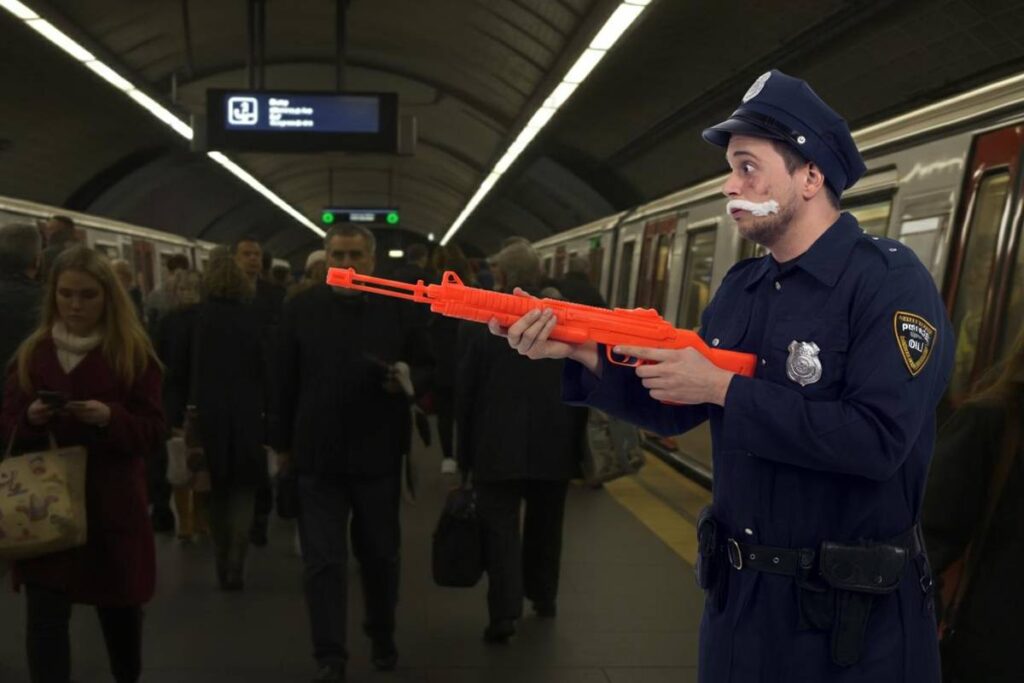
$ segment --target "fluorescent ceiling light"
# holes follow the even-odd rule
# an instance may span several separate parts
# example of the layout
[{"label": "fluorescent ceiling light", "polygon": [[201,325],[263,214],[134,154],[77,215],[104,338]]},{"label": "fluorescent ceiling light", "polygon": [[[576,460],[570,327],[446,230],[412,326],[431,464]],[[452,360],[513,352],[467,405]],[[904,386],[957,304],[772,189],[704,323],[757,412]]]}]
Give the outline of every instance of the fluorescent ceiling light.
[{"label": "fluorescent ceiling light", "polygon": [[402,258],[404,255],[404,251],[400,249],[396,249],[388,251],[388,256],[392,258]]},{"label": "fluorescent ceiling light", "polygon": [[562,82],[553,90],[551,94],[544,102],[543,107],[551,107],[557,109],[561,107],[569,98],[577,88],[579,84],[573,83]]},{"label": "fluorescent ceiling light", "polygon": [[[122,76],[52,24],[19,0],[0,0],[0,8],[5,9],[88,68],[112,86],[123,92],[154,116],[187,140],[193,140],[193,130],[188,123],[136,87],[132,82]],[[219,152],[212,152],[208,155],[266,197],[272,202],[319,236],[325,233],[290,205],[245,171]]]},{"label": "fluorescent ceiling light", "polygon": [[37,14],[25,5],[17,0],[0,0],[0,6],[8,10],[16,17],[23,20],[34,19],[38,18]]},{"label": "fluorescent ceiling light", "polygon": [[248,172],[220,152],[208,152],[208,156],[252,188],[261,194],[296,220],[322,238],[326,233],[319,228],[289,204],[268,188]]},{"label": "fluorescent ceiling light", "polygon": [[79,44],[54,26],[49,22],[43,19],[36,18],[26,20],[27,25],[31,27],[70,55],[75,59],[83,62],[96,59],[94,56]]},{"label": "fluorescent ceiling light", "polygon": [[651,0],[623,0],[602,26],[588,48],[584,50],[560,82],[531,117],[526,125],[500,158],[440,241],[440,246],[446,246],[475,208],[532,141],[593,70],[609,50],[649,4]]},{"label": "fluorescent ceiling light", "polygon": [[124,92],[132,91],[134,87],[131,82],[121,76],[103,62],[96,60],[85,62],[85,66],[91,70],[116,88]]},{"label": "fluorescent ceiling light", "polygon": [[193,139],[193,132],[191,127],[164,107],[140,90],[134,89],[127,93],[129,97],[135,101],[182,136],[189,140]]},{"label": "fluorescent ceiling light", "polygon": [[556,113],[557,109],[546,107],[540,107],[534,114],[528,122],[526,127],[537,129],[538,131],[544,127],[552,117]]},{"label": "fluorescent ceiling light", "polygon": [[579,84],[584,81],[593,69],[605,55],[605,51],[589,48],[584,51],[576,62],[563,79],[563,82]]},{"label": "fluorescent ceiling light", "polygon": [[433,232],[429,232],[427,237],[428,241],[433,242],[435,239],[435,235]]},{"label": "fluorescent ceiling light", "polygon": [[610,49],[624,32],[645,9],[641,6],[626,4],[622,4],[617,8],[590,45],[591,49],[606,50]]}]

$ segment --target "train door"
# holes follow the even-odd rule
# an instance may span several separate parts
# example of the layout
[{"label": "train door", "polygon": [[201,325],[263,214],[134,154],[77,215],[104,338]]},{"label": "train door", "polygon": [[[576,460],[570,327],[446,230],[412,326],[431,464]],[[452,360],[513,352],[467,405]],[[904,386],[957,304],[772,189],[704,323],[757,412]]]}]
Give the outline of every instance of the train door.
[{"label": "train door", "polygon": [[630,292],[633,279],[633,265],[635,256],[636,238],[631,238],[623,241],[619,261],[617,286],[613,306],[621,308],[631,308]]},{"label": "train door", "polygon": [[666,301],[671,251],[678,221],[675,214],[648,221],[644,228],[635,307],[653,308],[663,315]]},{"label": "train door", "polygon": [[146,296],[151,292],[155,284],[154,265],[154,247],[152,243],[141,239],[132,239],[132,256],[133,268],[136,279],[135,283]]},{"label": "train door", "polygon": [[566,269],[566,250],[565,246],[558,246],[556,248],[554,260],[554,269],[552,276],[555,280],[560,279],[564,276]]},{"label": "train door", "polygon": [[947,398],[954,407],[967,396],[973,383],[1006,352],[1024,322],[1024,268],[1019,267],[1023,257],[1019,248],[1021,224],[1021,159],[1024,148],[1024,126],[1015,126],[979,135],[973,142],[956,233],[954,237],[946,281],[945,298],[956,336],[955,362]]},{"label": "train door", "polygon": [[588,257],[589,267],[589,279],[592,285],[600,290],[603,283],[603,276],[604,258],[605,252],[601,236],[590,237]]}]

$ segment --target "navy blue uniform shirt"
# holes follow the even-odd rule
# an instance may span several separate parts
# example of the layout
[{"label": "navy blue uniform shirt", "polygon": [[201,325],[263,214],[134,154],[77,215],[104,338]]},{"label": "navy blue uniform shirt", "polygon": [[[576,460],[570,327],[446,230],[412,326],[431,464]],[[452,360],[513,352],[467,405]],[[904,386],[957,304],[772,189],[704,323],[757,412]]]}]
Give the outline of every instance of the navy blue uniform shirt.
[{"label": "navy blue uniform shirt", "polygon": [[[851,215],[844,213],[795,263],[781,270],[771,256],[741,261],[732,268],[702,316],[701,337],[711,346],[757,354],[755,377],[733,376],[724,405],[670,406],[651,399],[632,369],[603,363],[600,380],[577,363],[567,363],[563,385],[564,399],[594,406],[662,434],[678,434],[710,419],[713,447],[713,511],[725,534],[749,543],[792,548],[817,548],[823,540],[851,543],[892,539],[918,521],[935,432],[935,411],[951,373],[954,339],[946,311],[929,273],[911,250],[898,242],[865,234]],[[828,632],[800,630],[796,590],[791,577],[727,569],[723,601],[707,601],[701,629],[700,681],[908,681],[931,683],[939,678],[932,603],[919,583],[929,570],[921,556],[909,567],[897,592],[881,598],[874,606],[860,663],[844,669],[831,663]],[[821,376],[803,385],[787,372],[799,349],[792,342],[814,343]]]}]

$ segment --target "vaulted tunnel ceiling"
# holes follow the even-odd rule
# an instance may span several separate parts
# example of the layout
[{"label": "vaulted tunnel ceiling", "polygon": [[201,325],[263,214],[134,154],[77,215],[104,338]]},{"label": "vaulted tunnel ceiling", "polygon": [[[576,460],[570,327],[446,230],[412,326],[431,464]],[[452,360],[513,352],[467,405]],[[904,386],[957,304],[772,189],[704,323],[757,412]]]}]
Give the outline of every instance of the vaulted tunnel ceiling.
[{"label": "vaulted tunnel ceiling", "polygon": [[[790,0],[774,2],[656,0],[466,222],[456,240],[475,251],[491,251],[510,233],[537,239],[637,204],[718,173],[725,168],[720,150],[700,142],[699,130],[727,116],[751,81],[771,67],[805,78],[856,127],[953,92],[1024,69],[1024,42],[1016,28],[1024,23],[1024,3],[987,0]],[[352,0],[348,8],[346,89],[398,92],[401,114],[417,117],[419,137],[415,155],[239,153],[231,156],[311,219],[327,204],[400,205],[403,228],[442,235],[518,131],[618,4],[616,0]],[[0,12],[0,193],[91,212],[184,235],[222,242],[255,231],[275,254],[301,260],[318,239],[136,106],[5,12]],[[206,88],[248,86],[246,0],[28,0],[28,4],[184,115],[203,112]],[[264,84],[267,89],[332,90],[336,82],[335,0],[267,0]]]}]

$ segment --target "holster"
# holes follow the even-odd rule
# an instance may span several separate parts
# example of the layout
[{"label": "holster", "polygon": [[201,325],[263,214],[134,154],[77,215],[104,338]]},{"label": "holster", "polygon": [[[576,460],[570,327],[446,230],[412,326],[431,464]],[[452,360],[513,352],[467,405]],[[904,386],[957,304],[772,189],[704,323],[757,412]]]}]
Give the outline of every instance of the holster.
[{"label": "holster", "polygon": [[719,611],[724,607],[724,573],[723,540],[720,533],[718,524],[711,513],[711,506],[706,506],[700,512],[697,522],[698,553],[695,571],[698,586],[704,590],[707,596]]},{"label": "holster", "polygon": [[907,548],[886,544],[851,546],[823,542],[819,554],[819,569],[821,578],[834,592],[831,628],[831,655],[834,663],[844,667],[854,665],[861,656],[867,623],[876,597],[891,593],[898,588],[908,559]]}]

